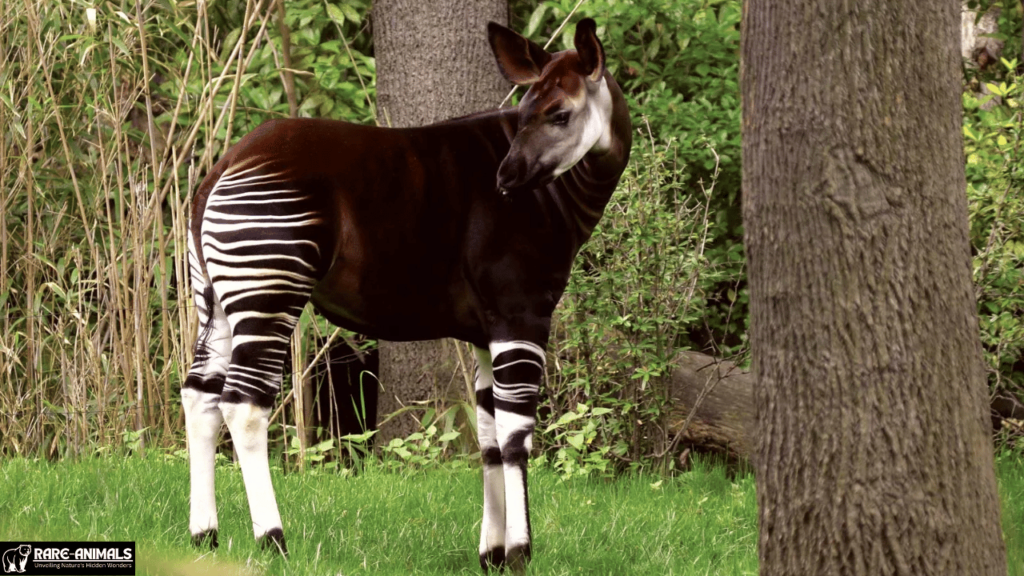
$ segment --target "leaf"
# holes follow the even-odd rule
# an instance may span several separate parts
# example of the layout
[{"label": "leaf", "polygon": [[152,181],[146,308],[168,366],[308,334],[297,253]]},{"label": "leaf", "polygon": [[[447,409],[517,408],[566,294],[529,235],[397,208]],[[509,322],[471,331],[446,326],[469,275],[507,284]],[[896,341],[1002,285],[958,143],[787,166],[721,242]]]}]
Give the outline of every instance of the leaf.
[{"label": "leaf", "polygon": [[570,445],[580,452],[583,448],[584,444],[584,437],[582,433],[581,433],[566,437]]},{"label": "leaf", "polygon": [[329,18],[338,26],[343,26],[345,19],[345,13],[337,6],[329,2],[325,2]]},{"label": "leaf", "polygon": [[350,5],[344,2],[341,6],[341,10],[344,14],[347,19],[353,23],[358,25],[361,21],[361,17],[359,13]]},{"label": "leaf", "polygon": [[581,416],[575,412],[567,412],[561,416],[556,423],[556,426],[567,424],[579,418]]},{"label": "leaf", "polygon": [[439,437],[438,441],[443,443],[445,442],[449,442],[457,438],[461,435],[459,431],[453,431],[444,434]]},{"label": "leaf", "polygon": [[535,9],[530,18],[526,27],[523,32],[524,36],[529,38],[533,36],[539,27],[549,6],[548,4],[543,3]]},{"label": "leaf", "polygon": [[591,410],[591,414],[594,416],[601,416],[613,412],[613,410],[609,408],[602,407],[598,407]]},{"label": "leaf", "polygon": [[376,434],[379,430],[372,430],[359,434],[349,434],[342,437],[339,439],[352,442],[361,443],[366,442],[370,438]]}]

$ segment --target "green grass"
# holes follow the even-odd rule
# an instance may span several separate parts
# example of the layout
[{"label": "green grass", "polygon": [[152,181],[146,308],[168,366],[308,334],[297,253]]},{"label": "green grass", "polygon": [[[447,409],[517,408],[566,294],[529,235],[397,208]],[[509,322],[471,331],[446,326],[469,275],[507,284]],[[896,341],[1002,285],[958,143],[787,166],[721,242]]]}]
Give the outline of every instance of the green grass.
[{"label": "green grass", "polygon": [[[287,561],[258,549],[253,539],[240,471],[232,466],[219,466],[216,477],[221,548],[205,557],[222,564],[216,570],[238,569],[242,573],[291,574],[480,574],[477,553],[481,510],[482,484],[479,469],[458,463],[435,470],[395,474],[375,468],[350,479],[330,474],[273,474],[291,557]],[[535,541],[531,574],[598,575],[645,574],[756,574],[756,502],[751,477],[730,481],[721,468],[699,468],[676,479],[630,478],[609,482],[593,480],[563,482],[549,470],[531,470],[531,501]],[[202,555],[192,549],[187,536],[188,470],[185,462],[152,456],[145,458],[112,458],[56,463],[11,460],[0,463],[0,540],[33,539],[136,540],[143,574],[201,573],[203,566],[191,562]]]},{"label": "green grass", "polygon": [[1009,576],[1024,576],[1024,454],[1007,452],[997,456],[996,465],[1000,488],[1002,522],[1004,537],[1006,543],[1009,571]]},{"label": "green grass", "polygon": [[[217,486],[221,547],[216,553],[201,553],[191,548],[187,535],[188,466],[180,460],[153,455],[146,458],[105,458],[55,464],[18,459],[0,462],[0,539],[136,540],[142,574],[479,574],[477,547],[482,489],[479,470],[459,462],[436,470],[394,474],[375,467],[356,477],[345,478],[334,474],[279,474],[274,477],[291,555],[288,560],[260,551],[253,540],[240,471],[231,465],[217,468]],[[699,465],[691,472],[659,482],[648,477],[560,482],[553,472],[543,469],[531,471],[531,497],[536,556],[529,573],[558,575],[689,574],[754,575],[757,571],[755,490],[751,475],[729,480],[722,468]],[[1024,459],[1004,455],[997,459],[1011,576],[1024,576]]]}]

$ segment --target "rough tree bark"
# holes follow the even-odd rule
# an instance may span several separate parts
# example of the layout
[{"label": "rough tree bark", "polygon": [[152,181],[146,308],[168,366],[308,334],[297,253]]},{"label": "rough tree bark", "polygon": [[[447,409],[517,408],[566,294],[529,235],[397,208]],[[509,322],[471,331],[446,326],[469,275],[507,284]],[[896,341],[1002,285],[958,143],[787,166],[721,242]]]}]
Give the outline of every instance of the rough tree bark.
[{"label": "rough tree bark", "polygon": [[[377,69],[377,98],[380,123],[397,127],[418,126],[497,107],[509,87],[498,73],[486,36],[486,23],[490,21],[507,24],[508,0],[376,0],[372,18]],[[380,378],[383,388],[379,401],[381,418],[395,411],[403,405],[436,397],[452,378],[457,362],[450,346],[444,347],[442,340],[410,343],[380,342]],[[413,433],[419,424],[411,412],[384,424],[378,435],[378,444]]]},{"label": "rough tree bark", "polygon": [[870,0],[834,2],[752,0],[746,4],[742,35],[743,160],[744,220],[750,284],[752,353],[757,417],[755,459],[759,508],[761,575],[1006,574],[975,303],[971,284],[961,123],[959,1]]}]

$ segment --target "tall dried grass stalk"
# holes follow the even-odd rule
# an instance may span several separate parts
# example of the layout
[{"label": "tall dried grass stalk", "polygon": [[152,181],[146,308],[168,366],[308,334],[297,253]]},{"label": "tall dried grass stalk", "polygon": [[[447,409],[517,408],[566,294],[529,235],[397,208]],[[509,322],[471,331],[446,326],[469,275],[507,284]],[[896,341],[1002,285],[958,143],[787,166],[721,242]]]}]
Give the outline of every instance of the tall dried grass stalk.
[{"label": "tall dried grass stalk", "polygon": [[[53,458],[105,449],[134,436],[156,445],[180,443],[181,417],[178,390],[191,362],[191,343],[197,330],[185,260],[190,193],[232,137],[243,80],[258,49],[269,41],[268,25],[278,10],[273,0],[247,0],[242,34],[224,51],[204,0],[169,6],[144,0],[105,3],[92,16],[82,4],[26,0],[0,5],[0,139],[0,360],[0,455],[29,455]],[[312,392],[306,379],[298,385],[297,403],[284,428],[295,426],[305,449]],[[165,52],[168,41],[148,31],[165,28],[169,19],[192,45],[188,51]],[[173,84],[175,97],[159,99],[152,90],[157,73]],[[296,351],[313,349],[301,338],[296,340]],[[309,374],[302,362],[298,362],[296,374]]]}]

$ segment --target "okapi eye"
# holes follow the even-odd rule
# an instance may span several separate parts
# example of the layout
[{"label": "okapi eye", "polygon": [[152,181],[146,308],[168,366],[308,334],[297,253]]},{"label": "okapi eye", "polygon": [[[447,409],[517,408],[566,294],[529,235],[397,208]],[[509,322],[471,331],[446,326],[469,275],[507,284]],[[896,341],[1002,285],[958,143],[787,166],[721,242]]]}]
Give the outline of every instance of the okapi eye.
[{"label": "okapi eye", "polygon": [[558,113],[554,115],[552,119],[552,123],[556,125],[563,126],[567,125],[571,114],[567,111],[563,111]]}]

